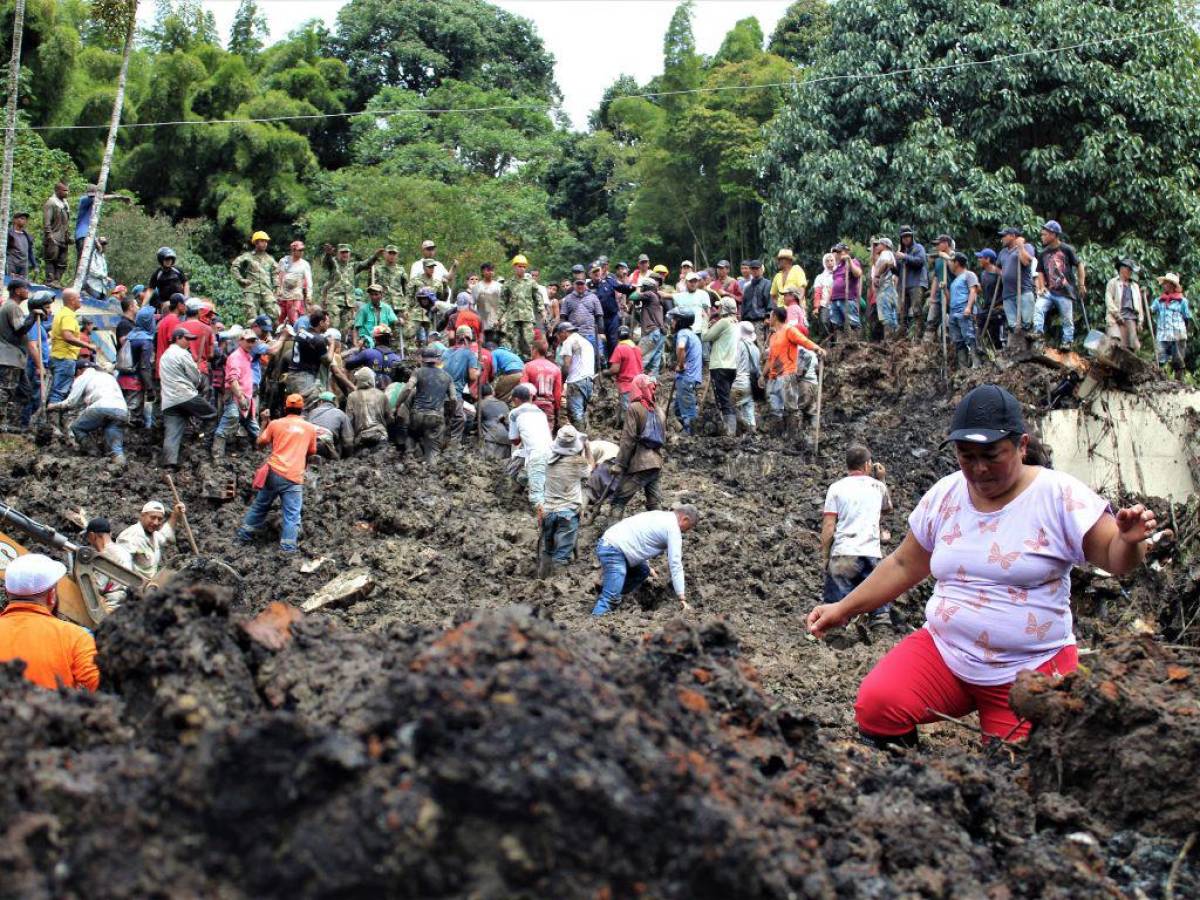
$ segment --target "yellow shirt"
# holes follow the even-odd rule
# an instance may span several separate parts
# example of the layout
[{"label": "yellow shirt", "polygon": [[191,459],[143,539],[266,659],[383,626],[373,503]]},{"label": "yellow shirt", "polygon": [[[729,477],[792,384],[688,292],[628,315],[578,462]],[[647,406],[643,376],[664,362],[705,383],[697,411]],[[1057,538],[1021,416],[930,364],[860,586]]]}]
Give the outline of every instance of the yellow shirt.
[{"label": "yellow shirt", "polygon": [[807,280],[805,272],[800,265],[796,264],[788,271],[786,283],[782,272],[777,273],[773,279],[770,292],[773,301],[778,302],[784,288],[790,286],[798,287],[802,292],[807,290]]},{"label": "yellow shirt", "polygon": [[54,317],[50,332],[51,340],[51,357],[55,359],[66,359],[77,360],[80,354],[80,348],[65,341],[63,337],[63,331],[71,331],[78,337],[80,333],[80,327],[78,319],[74,311],[63,305]]}]

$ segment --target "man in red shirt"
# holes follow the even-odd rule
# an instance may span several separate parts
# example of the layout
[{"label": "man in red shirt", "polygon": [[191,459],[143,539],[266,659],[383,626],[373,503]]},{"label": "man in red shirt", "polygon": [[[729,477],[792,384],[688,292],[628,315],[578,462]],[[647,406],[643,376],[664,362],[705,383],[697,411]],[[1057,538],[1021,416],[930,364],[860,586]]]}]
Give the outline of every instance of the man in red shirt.
[{"label": "man in red shirt", "polygon": [[317,453],[317,427],[303,418],[304,398],[299,394],[290,394],[285,400],[285,417],[270,422],[257,439],[258,446],[270,446],[271,452],[267,462],[257,471],[254,483],[258,492],[236,536],[239,543],[250,543],[256,533],[262,529],[276,496],[280,498],[282,515],[280,546],[282,551],[289,554],[297,552],[303,500],[303,482],[308,459]]},{"label": "man in red shirt", "polygon": [[544,337],[534,341],[531,350],[533,358],[524,367],[522,382],[531,385],[535,392],[533,403],[546,414],[552,435],[556,430],[563,389],[563,378],[561,370],[552,360],[548,359],[549,347]]},{"label": "man in red shirt", "polygon": [[631,338],[631,329],[622,325],[618,330],[618,343],[609,356],[609,366],[599,374],[614,376],[619,394],[618,422],[623,423],[629,404],[629,394],[633,380],[638,375],[643,373],[643,362],[640,350]]},{"label": "man in red shirt", "polygon": [[182,325],[186,314],[186,306],[187,298],[182,294],[174,294],[168,299],[167,311],[159,321],[156,331],[155,352],[155,376],[159,375],[159,365],[163,355],[173,342],[172,336],[175,328]]},{"label": "man in red shirt", "polygon": [[200,314],[206,307],[198,300],[189,298],[186,302],[186,318],[180,326],[197,337],[189,343],[189,349],[193,356],[202,375],[210,376],[210,361],[214,352],[215,341],[212,327],[204,323],[200,318]]},{"label": "man in red shirt", "polygon": [[719,297],[729,296],[735,299],[740,313],[743,291],[737,280],[729,275],[730,262],[723,259],[716,264],[716,276],[709,287],[717,293]]}]

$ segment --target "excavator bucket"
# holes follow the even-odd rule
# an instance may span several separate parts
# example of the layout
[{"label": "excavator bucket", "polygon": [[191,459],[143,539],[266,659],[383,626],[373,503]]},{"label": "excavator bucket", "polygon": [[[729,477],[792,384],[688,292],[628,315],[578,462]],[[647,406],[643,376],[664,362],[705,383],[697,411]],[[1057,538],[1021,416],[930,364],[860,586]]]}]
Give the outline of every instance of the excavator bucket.
[{"label": "excavator bucket", "polygon": [[[75,623],[89,629],[95,628],[104,613],[98,609],[99,616],[94,618],[85,601],[80,587],[69,574],[62,577],[57,585],[58,610],[61,615]],[[0,531],[0,575],[8,563],[19,556],[29,552],[26,548],[6,534]]]}]

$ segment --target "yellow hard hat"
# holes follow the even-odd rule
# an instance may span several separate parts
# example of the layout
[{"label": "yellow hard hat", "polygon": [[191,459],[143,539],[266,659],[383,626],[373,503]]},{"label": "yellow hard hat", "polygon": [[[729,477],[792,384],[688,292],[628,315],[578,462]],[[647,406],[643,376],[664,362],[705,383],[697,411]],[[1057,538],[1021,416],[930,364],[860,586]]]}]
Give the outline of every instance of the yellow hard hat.
[{"label": "yellow hard hat", "polygon": [[529,264],[527,259],[523,254],[518,254],[512,259],[511,264],[515,266],[515,265],[519,265],[528,267]]},{"label": "yellow hard hat", "polygon": [[261,240],[270,242],[269,236],[265,232],[260,230],[254,233],[251,238],[251,244]]},{"label": "yellow hard hat", "polygon": [[653,267],[652,271],[662,274],[668,274],[669,270],[665,265],[660,264]]}]

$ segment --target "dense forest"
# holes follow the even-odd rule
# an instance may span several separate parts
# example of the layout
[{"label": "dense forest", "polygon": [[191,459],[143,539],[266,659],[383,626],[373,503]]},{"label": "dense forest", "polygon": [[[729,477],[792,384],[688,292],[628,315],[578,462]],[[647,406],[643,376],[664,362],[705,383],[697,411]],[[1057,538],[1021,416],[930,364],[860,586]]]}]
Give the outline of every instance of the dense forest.
[{"label": "dense forest", "polygon": [[[639,53],[662,53],[663,74],[643,85],[625,76],[610,84],[584,132],[569,127],[553,72],[557,48],[546,46],[530,22],[480,0],[349,0],[332,28],[301,20],[285,39],[268,46],[265,19],[253,0],[243,0],[225,44],[199,0],[158,0],[152,22],[137,33],[109,189],[133,195],[137,203],[105,207],[111,270],[125,281],[146,277],[159,244],[175,244],[199,291],[223,299],[232,289],[226,264],[256,228],[269,232],[279,253],[290,240],[352,243],[363,255],[388,242],[412,252],[428,236],[469,268],[522,251],[550,273],[602,252],[617,260],[646,252],[674,268],[685,255],[703,264],[794,246],[809,272],[832,240],[857,241],[910,222],[925,236],[949,230],[966,246],[993,240],[997,226],[1057,218],[1103,279],[1116,252],[1200,278],[1200,98],[1193,7],[1163,0],[982,2],[937,9],[896,0],[797,0],[768,37],[753,16],[737,22],[711,58],[696,51],[691,0],[680,3],[665,34],[640,39]],[[98,174],[122,56],[120,42],[99,25],[87,0],[27,0],[13,205],[39,210],[55,179],[66,177],[75,196]],[[12,0],[0,17],[0,43],[11,40]]]}]

